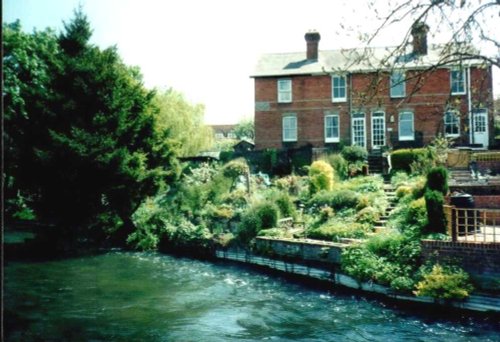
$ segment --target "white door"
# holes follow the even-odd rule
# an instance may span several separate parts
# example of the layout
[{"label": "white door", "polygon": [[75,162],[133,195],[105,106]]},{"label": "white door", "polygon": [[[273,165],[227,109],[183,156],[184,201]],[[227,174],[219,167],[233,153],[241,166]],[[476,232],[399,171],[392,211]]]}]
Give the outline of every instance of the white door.
[{"label": "white door", "polygon": [[488,148],[489,145],[488,120],[487,110],[483,109],[473,111],[473,144],[482,144],[484,148]]},{"label": "white door", "polygon": [[385,112],[373,112],[372,115],[372,146],[375,150],[385,145],[385,129],[386,131],[385,124]]},{"label": "white door", "polygon": [[364,113],[354,113],[352,117],[352,145],[357,145],[362,147],[366,147],[366,139],[365,124],[365,120]]}]

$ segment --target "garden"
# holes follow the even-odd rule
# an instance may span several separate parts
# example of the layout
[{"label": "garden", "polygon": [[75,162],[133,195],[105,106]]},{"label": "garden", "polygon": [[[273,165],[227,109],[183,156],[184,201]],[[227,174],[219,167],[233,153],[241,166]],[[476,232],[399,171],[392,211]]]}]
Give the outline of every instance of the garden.
[{"label": "garden", "polygon": [[[390,184],[379,175],[365,175],[367,151],[357,146],[346,146],[338,153],[331,153],[289,175],[270,177],[259,172],[249,172],[253,168],[242,158],[231,160],[224,164],[214,163],[190,164],[184,166],[182,181],[175,187],[155,197],[148,198],[132,217],[138,229],[127,239],[131,245],[140,249],[157,249],[201,256],[209,255],[214,248],[234,247],[251,249],[255,237],[262,236],[278,238],[313,239],[328,241],[350,241],[342,254],[342,271],[359,281],[369,281],[388,286],[397,292],[428,296],[444,300],[465,298],[473,290],[468,275],[455,264],[420,263],[420,242],[421,238],[446,239],[446,221],[443,209],[444,199],[448,191],[447,182],[448,173],[444,165],[447,142],[437,139],[434,143],[422,149],[393,151]],[[392,200],[391,211],[384,228],[375,230],[376,224],[387,211]],[[395,190],[395,199],[389,199],[384,192],[384,186]]]}]

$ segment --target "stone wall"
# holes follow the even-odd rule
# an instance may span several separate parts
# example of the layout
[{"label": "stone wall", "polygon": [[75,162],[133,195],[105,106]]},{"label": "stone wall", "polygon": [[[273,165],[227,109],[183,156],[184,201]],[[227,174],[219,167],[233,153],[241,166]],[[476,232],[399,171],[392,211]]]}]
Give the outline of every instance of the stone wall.
[{"label": "stone wall", "polygon": [[255,248],[258,253],[270,256],[277,256],[282,258],[297,259],[308,261],[326,262],[329,263],[340,264],[341,253],[346,244],[329,242],[315,241],[304,239],[299,240],[279,239],[263,237],[257,237]]}]

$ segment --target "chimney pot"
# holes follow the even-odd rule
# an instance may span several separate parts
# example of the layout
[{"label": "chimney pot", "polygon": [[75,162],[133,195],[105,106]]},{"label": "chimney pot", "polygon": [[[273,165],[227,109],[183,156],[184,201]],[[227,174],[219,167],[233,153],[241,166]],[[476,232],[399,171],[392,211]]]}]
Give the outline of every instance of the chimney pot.
[{"label": "chimney pot", "polygon": [[305,34],[305,38],[307,45],[307,55],[306,55],[308,60],[317,60],[318,58],[318,47],[320,39],[321,38],[319,33],[315,31],[313,31]]}]

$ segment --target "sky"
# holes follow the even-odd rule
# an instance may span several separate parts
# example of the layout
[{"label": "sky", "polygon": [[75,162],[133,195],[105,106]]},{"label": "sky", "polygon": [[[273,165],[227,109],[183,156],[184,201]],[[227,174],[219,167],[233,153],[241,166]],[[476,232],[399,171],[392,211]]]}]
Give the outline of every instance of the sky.
[{"label": "sky", "polygon": [[[251,77],[259,56],[264,53],[306,51],[304,34],[312,29],[321,33],[320,49],[327,50],[362,46],[357,37],[360,33],[373,31],[377,23],[374,19],[373,11],[367,9],[362,0],[255,0],[245,1],[223,0],[2,0],[3,10],[3,22],[11,22],[19,18],[24,31],[30,32],[50,27],[59,32],[63,29],[63,21],[69,22],[76,7],[81,5],[93,28],[92,43],[104,48],[116,45],[125,64],[140,66],[146,87],[162,89],[172,88],[183,93],[189,102],[205,104],[205,121],[209,124],[233,124],[253,117],[254,105],[254,83]],[[392,26],[390,31],[384,32],[372,43],[376,46],[397,45],[403,38],[409,24],[402,22]],[[498,70],[494,70],[494,93],[500,95],[500,76]],[[429,43],[440,43],[438,36],[432,38]]]}]

